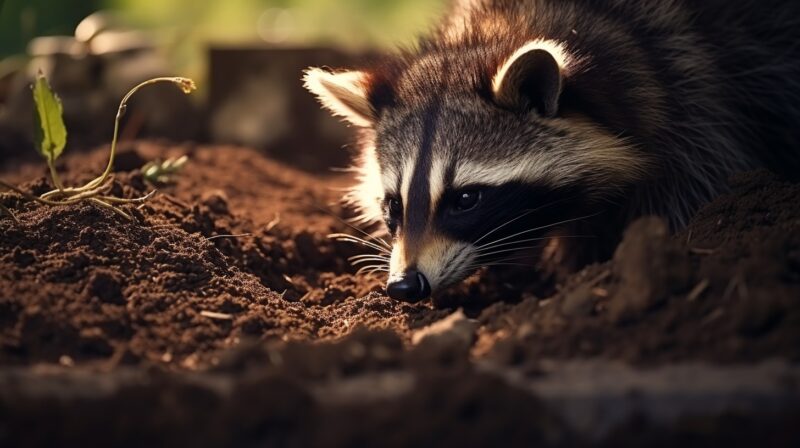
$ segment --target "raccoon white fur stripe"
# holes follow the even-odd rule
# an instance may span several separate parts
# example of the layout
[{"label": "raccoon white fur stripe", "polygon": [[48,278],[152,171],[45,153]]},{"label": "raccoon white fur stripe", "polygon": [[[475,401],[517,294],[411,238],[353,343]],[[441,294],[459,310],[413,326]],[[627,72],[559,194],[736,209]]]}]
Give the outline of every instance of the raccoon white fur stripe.
[{"label": "raccoon white fur stripe", "polygon": [[469,275],[477,266],[507,263],[517,250],[532,250],[553,233],[594,235],[592,240],[558,240],[562,257],[578,264],[609,255],[629,220],[648,213],[663,216],[678,230],[701,205],[725,190],[728,175],[738,171],[762,167],[797,176],[800,166],[800,2],[789,0],[518,0],[458,0],[437,31],[416,45],[365,69],[338,71],[309,69],[304,82],[326,108],[360,129],[360,183],[348,197],[361,207],[364,219],[384,219],[395,241],[389,286],[390,295],[413,301]]}]

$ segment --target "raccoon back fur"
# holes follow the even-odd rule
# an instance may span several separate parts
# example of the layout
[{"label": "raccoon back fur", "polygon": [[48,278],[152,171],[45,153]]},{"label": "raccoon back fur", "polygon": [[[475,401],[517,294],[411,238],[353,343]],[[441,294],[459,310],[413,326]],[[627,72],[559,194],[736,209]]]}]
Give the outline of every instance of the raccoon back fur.
[{"label": "raccoon back fur", "polygon": [[680,229],[700,206],[726,189],[726,179],[735,172],[762,167],[797,176],[800,157],[800,2],[789,0],[518,0],[457,1],[436,31],[412,49],[399,52],[366,69],[342,71],[308,69],[304,83],[328,109],[359,129],[360,183],[348,198],[364,211],[364,220],[383,219],[393,238],[387,289],[391,297],[416,302],[469,275],[480,266],[512,263],[520,250],[541,250],[548,241],[563,262],[582,263],[609,255],[629,220],[648,214],[666,218],[674,229]]}]

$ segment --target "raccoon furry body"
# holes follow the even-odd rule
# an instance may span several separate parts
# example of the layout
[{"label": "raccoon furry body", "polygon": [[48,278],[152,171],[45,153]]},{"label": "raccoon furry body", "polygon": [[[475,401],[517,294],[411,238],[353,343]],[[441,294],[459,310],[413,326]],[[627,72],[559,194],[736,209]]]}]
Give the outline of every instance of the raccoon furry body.
[{"label": "raccoon furry body", "polygon": [[389,294],[405,300],[417,300],[470,274],[476,267],[510,261],[509,254],[536,246],[552,233],[592,236],[583,240],[562,238],[562,254],[581,262],[608,255],[628,221],[642,215],[662,215],[678,230],[701,205],[725,190],[728,175],[760,166],[797,176],[800,158],[800,2],[788,0],[703,1],[699,0],[489,0],[457,2],[438,30],[412,50],[404,51],[364,70],[337,72],[313,69],[306,72],[306,85],[328,109],[360,128],[361,184],[350,197],[365,211],[365,219],[384,218],[394,237]]}]

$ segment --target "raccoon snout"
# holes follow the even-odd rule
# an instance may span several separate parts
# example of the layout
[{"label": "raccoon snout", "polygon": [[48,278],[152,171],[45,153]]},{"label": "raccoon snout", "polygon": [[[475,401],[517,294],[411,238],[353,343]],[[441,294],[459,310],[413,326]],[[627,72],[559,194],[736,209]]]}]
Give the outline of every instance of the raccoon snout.
[{"label": "raccoon snout", "polygon": [[415,269],[410,269],[401,274],[396,275],[389,279],[386,290],[389,297],[393,299],[411,303],[415,303],[428,298],[431,294],[432,290],[429,282],[425,275]]}]

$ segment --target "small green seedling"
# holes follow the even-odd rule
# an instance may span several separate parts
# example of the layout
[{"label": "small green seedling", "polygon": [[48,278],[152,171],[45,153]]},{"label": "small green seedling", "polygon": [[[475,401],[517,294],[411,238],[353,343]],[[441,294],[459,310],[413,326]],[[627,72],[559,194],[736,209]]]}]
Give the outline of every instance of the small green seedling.
[{"label": "small green seedling", "polygon": [[183,169],[188,160],[188,156],[184,155],[178,158],[171,158],[161,162],[157,161],[148,163],[141,169],[144,179],[151,183],[167,183],[171,181],[173,177]]},{"label": "small green seedling", "polygon": [[[139,84],[129,91],[121,100],[116,116],[108,164],[104,172],[98,177],[80,187],[65,187],[59,177],[55,164],[56,160],[62,153],[67,141],[67,131],[62,118],[62,106],[60,100],[52,90],[45,76],[40,72],[32,88],[35,105],[35,134],[37,149],[46,160],[55,189],[40,196],[31,195],[8,183],[0,181],[0,186],[13,191],[30,200],[51,206],[59,206],[70,205],[82,202],[88,202],[111,210],[127,219],[131,219],[130,215],[119,207],[125,204],[142,204],[156,192],[154,191],[143,197],[131,199],[118,198],[106,194],[111,185],[111,178],[121,118],[126,112],[128,100],[141,88],[156,83],[167,82],[176,84],[187,95],[196,89],[196,85],[191,79],[179,77],[163,77],[150,79]],[[170,164],[165,171],[176,171],[185,164],[185,160],[178,159]],[[17,223],[17,218],[8,208],[0,203],[0,211],[6,213]]]}]

